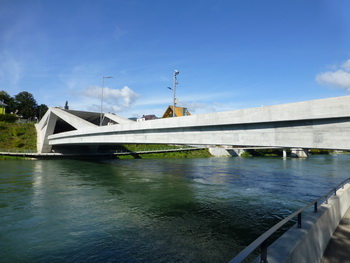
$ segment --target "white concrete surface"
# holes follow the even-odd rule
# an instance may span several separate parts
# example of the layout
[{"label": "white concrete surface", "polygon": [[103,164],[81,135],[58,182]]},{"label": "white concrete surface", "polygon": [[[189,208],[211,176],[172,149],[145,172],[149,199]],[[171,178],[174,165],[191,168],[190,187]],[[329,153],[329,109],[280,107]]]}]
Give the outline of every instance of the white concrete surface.
[{"label": "white concrete surface", "polygon": [[290,149],[291,151],[291,156],[293,157],[304,158],[308,158],[308,151],[307,149],[297,148],[292,148]]},{"label": "white concrete surface", "polygon": [[226,149],[217,147],[209,147],[209,152],[212,156],[217,157],[231,157],[231,155]]},{"label": "white concrete surface", "polygon": [[[152,120],[141,122],[126,122],[115,125],[98,127],[78,124],[77,130],[58,134],[53,134],[43,131],[44,137],[42,149],[44,151],[46,142],[50,145],[75,144],[104,144],[147,143],[205,145],[259,146],[268,147],[336,149],[341,150],[350,150],[350,139],[350,96],[342,97],[262,107],[182,117]],[[70,118],[65,114],[59,114],[56,109],[52,112],[66,121],[76,124],[77,120]]]}]

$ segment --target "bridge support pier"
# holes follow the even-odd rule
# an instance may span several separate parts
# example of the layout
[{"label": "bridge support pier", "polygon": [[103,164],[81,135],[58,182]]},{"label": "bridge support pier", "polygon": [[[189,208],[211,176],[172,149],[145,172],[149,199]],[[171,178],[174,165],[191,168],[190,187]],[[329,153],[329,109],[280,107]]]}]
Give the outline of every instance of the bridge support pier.
[{"label": "bridge support pier", "polygon": [[287,150],[285,149],[283,149],[283,158],[287,158]]},{"label": "bridge support pier", "polygon": [[291,157],[304,158],[308,158],[308,151],[307,149],[299,148],[291,148]]},{"label": "bridge support pier", "polygon": [[[240,157],[245,151],[244,149],[234,148],[233,151],[236,155]],[[233,154],[230,155],[235,156]]]},{"label": "bridge support pier", "polygon": [[240,157],[245,151],[244,149],[236,148],[231,148],[227,149],[220,147],[210,147],[209,150],[210,154],[216,157]]},{"label": "bridge support pier", "polygon": [[215,157],[230,157],[232,156],[229,151],[224,148],[218,147],[209,147],[209,153]]}]

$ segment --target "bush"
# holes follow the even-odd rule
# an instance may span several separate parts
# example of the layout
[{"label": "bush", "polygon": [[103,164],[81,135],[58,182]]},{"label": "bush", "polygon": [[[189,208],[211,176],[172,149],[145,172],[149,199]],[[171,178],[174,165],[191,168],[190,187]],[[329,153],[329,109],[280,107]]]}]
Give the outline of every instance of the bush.
[{"label": "bush", "polygon": [[243,152],[240,156],[241,157],[252,157],[252,155],[247,151]]},{"label": "bush", "polygon": [[4,122],[13,123],[17,121],[17,119],[18,119],[16,115],[10,114],[0,114],[0,123],[1,121]]}]

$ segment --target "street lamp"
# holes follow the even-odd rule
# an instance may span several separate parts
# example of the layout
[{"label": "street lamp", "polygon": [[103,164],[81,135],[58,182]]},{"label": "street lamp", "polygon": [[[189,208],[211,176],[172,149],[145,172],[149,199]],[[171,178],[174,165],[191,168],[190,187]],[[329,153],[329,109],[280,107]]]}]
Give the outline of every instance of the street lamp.
[{"label": "street lamp", "polygon": [[178,84],[177,80],[177,76],[180,72],[177,70],[174,71],[174,76],[173,91],[173,117],[175,117],[175,113],[176,101],[176,85]]},{"label": "street lamp", "polygon": [[102,119],[103,111],[103,91],[104,83],[104,79],[109,78],[113,78],[113,76],[102,76],[102,91],[101,102],[101,106],[100,121],[100,126],[102,126],[103,118]]}]

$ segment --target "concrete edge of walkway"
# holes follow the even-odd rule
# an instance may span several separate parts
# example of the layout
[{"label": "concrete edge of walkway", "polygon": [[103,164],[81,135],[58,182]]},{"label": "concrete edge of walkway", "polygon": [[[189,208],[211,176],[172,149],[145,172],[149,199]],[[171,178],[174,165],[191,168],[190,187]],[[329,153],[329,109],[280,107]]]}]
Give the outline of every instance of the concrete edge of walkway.
[{"label": "concrete edge of walkway", "polygon": [[[344,189],[339,189],[336,196],[333,196],[328,199],[328,204],[323,204],[319,206],[317,214],[312,212],[311,210],[302,216],[302,227],[298,228],[294,225],[268,248],[267,257],[269,263],[319,263],[335,230],[338,226],[350,206],[350,185],[349,183],[344,186]],[[253,261],[256,262],[260,262],[260,257]]]}]

